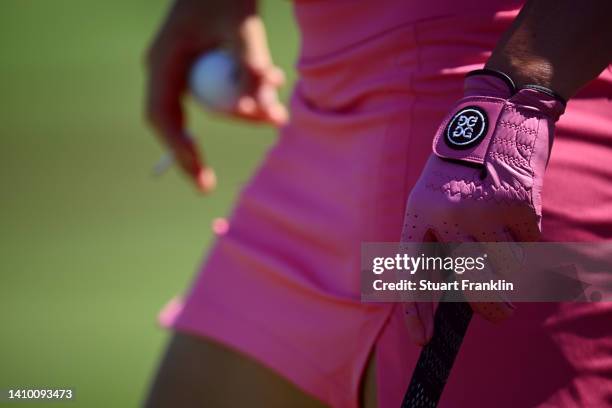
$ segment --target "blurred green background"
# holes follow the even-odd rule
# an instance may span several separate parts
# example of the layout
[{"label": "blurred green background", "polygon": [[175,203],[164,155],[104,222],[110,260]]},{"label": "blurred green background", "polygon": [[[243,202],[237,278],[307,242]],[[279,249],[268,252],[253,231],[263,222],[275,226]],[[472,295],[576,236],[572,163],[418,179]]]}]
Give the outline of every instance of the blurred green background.
[{"label": "blurred green background", "polygon": [[[167,8],[168,1],[2,0],[0,7],[0,186],[0,387],[68,387],[76,390],[76,400],[63,405],[88,407],[127,407],[139,405],[168,334],[156,326],[156,315],[165,302],[187,287],[211,240],[211,219],[228,213],[237,194],[275,137],[272,129],[232,123],[207,115],[190,105],[190,120],[219,176],[219,188],[211,197],[199,197],[175,169],[160,179],[150,177],[150,170],[163,151],[142,121],[144,73],[142,61],[146,49]],[[261,10],[267,24],[271,47],[277,63],[285,69],[291,84],[297,39],[289,1],[263,0]]]}]

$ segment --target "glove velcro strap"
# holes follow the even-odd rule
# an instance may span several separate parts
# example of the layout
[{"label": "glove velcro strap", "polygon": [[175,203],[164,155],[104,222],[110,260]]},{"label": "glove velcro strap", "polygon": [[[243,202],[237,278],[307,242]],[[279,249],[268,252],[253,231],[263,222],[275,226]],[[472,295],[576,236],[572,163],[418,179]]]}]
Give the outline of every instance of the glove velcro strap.
[{"label": "glove velcro strap", "polygon": [[443,122],[438,130],[433,143],[433,151],[439,157],[445,159],[458,160],[482,165],[484,161],[493,134],[500,115],[506,102],[504,99],[489,97],[466,97],[461,100]]}]

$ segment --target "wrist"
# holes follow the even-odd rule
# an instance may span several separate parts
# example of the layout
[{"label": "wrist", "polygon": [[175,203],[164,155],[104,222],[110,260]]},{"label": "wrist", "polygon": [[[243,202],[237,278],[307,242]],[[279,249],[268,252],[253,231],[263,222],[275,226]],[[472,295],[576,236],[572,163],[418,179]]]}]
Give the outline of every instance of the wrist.
[{"label": "wrist", "polygon": [[505,77],[506,81],[513,90],[512,93],[522,89],[533,89],[547,94],[560,102],[565,106],[568,99],[567,95],[572,94],[565,87],[556,85],[551,65],[542,60],[537,62],[532,61],[527,63],[521,64],[505,59],[499,59],[491,58],[482,70],[471,71],[468,75],[482,73],[490,75],[494,74],[500,77]]},{"label": "wrist", "polygon": [[532,56],[524,57],[501,55],[494,55],[490,58],[485,65],[485,69],[489,69],[503,72],[511,78],[515,84],[517,89],[533,86],[541,87],[551,91],[553,95],[558,95],[560,99],[567,101],[574,92],[574,90],[570,89],[561,81],[555,75],[552,64],[544,58]]}]

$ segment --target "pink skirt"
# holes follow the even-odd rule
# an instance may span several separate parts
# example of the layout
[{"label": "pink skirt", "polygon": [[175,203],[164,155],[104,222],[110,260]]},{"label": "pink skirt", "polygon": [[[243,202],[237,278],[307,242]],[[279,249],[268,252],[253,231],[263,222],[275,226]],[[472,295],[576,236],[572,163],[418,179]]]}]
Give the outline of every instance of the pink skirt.
[{"label": "pink skirt", "polygon": [[[359,383],[371,352],[376,353],[380,407],[398,408],[420,350],[409,343],[398,307],[392,304],[364,304],[360,302],[360,242],[399,240],[406,197],[430,153],[433,133],[455,100],[461,96],[464,73],[482,66],[502,32],[510,25],[520,6],[519,2],[367,0],[297,1],[296,14],[302,33],[301,55],[297,65],[299,76],[291,102],[291,120],[238,200],[227,232],[218,238],[184,302],[175,314],[165,313],[166,323],[176,330],[216,340],[259,361],[332,407],[358,407]],[[612,402],[612,305],[519,304],[515,317],[498,327],[474,318],[440,407],[605,407]],[[571,101],[559,125],[544,192],[544,228],[546,240],[596,240],[612,238],[612,76],[609,69]],[[572,195],[579,188],[584,194]]]}]

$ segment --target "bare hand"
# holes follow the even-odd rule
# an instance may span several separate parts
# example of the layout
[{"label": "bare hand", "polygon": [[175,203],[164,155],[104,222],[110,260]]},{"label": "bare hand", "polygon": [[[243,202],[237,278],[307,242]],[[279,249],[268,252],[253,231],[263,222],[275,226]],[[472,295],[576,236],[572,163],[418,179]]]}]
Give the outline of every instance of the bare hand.
[{"label": "bare hand", "polygon": [[255,14],[253,1],[242,0],[238,3],[219,0],[204,2],[196,0],[176,0],[147,54],[148,78],[146,105],[147,118],[162,140],[171,150],[176,161],[201,192],[207,193],[214,189],[216,182],[215,172],[207,164],[186,129],[182,99],[187,89],[187,76],[194,59],[207,51],[220,47],[230,48],[241,62],[246,76],[244,93],[238,100],[237,105],[230,113],[233,117],[280,126],[287,121],[287,110],[278,100],[277,91],[284,81],[283,72],[272,63],[262,22]]}]

